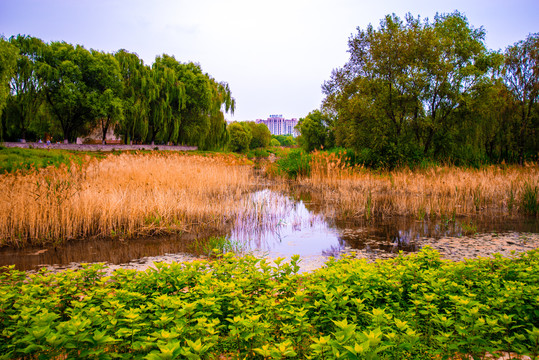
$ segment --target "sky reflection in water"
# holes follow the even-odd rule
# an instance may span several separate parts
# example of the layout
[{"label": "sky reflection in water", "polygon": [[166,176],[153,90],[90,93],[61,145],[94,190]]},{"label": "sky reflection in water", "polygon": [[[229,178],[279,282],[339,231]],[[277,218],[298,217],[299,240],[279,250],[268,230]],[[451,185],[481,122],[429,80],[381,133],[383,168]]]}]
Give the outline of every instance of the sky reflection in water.
[{"label": "sky reflection in water", "polygon": [[[476,233],[487,233],[522,232],[539,233],[539,218],[515,218],[511,219],[473,218],[436,220],[418,219],[411,217],[395,217],[374,221],[359,219],[349,221],[333,217],[336,210],[311,201],[308,193],[305,197],[266,189],[246,196],[246,211],[238,215],[235,225],[231,231],[218,234],[228,236],[231,241],[242,243],[245,251],[250,251],[273,258],[280,257],[288,258],[296,253],[303,259],[325,256],[337,256],[345,249],[365,249],[375,257],[381,252],[416,251],[415,241],[420,238],[438,239],[445,236],[458,237],[463,236],[463,226],[473,224]],[[193,242],[198,234],[188,234],[124,240],[114,239],[90,239],[68,242],[56,247],[15,249],[11,248],[0,249],[0,266],[14,265],[21,270],[31,270],[43,265],[72,266],[68,264],[99,262],[114,264],[124,264],[150,257],[159,257],[154,261],[165,261],[164,255],[193,253]],[[323,212],[330,212],[327,216]]]}]

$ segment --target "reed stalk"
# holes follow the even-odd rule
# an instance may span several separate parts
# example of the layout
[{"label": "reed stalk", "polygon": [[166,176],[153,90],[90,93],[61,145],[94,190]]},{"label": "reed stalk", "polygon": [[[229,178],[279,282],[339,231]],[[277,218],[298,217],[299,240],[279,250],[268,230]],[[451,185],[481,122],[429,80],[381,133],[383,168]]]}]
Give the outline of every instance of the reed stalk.
[{"label": "reed stalk", "polygon": [[530,196],[531,190],[536,189],[539,183],[539,164],[529,164],[525,166],[488,166],[478,169],[461,168],[450,166],[438,166],[425,169],[400,169],[391,171],[369,170],[362,167],[352,167],[345,163],[337,153],[313,152],[311,160],[311,176],[298,177],[298,183],[311,190],[316,201],[324,202],[329,207],[338,209],[338,216],[348,214],[348,217],[359,217],[416,216],[420,218],[429,217],[482,215],[493,216],[505,216],[531,213],[534,205],[530,202],[537,201],[537,197]]},{"label": "reed stalk", "polygon": [[50,167],[29,173],[17,173],[0,175],[0,245],[21,246],[32,244],[42,244],[91,237],[106,237],[119,234],[123,237],[160,232],[190,231],[201,226],[217,228],[233,221],[245,206],[244,195],[256,187],[257,180],[253,174],[251,166],[231,155],[185,155],[174,153],[124,154],[118,156],[110,156],[103,160],[89,159],[82,165]]}]

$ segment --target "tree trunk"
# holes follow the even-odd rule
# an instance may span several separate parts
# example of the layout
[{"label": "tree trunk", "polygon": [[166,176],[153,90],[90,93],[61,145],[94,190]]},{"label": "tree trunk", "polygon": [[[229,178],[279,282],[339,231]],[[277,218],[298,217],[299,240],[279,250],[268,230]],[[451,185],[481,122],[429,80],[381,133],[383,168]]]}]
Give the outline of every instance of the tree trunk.
[{"label": "tree trunk", "polygon": [[101,119],[102,129],[102,144],[105,145],[106,143],[106,135],[108,131],[110,116],[109,119],[108,117],[104,123],[102,118],[102,121]]}]

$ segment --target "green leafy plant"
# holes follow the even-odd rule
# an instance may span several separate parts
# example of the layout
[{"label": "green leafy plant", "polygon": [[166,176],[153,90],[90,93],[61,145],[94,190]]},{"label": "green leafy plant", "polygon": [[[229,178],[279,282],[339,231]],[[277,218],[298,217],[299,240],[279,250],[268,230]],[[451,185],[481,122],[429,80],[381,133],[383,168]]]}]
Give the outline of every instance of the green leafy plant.
[{"label": "green leafy plant", "polygon": [[80,271],[69,270],[53,274],[45,270],[30,275],[8,266],[0,271],[0,359],[25,358],[67,358],[212,359],[220,358],[289,359],[414,359],[484,358],[488,353],[506,352],[538,358],[539,338],[536,300],[539,295],[539,249],[510,258],[499,255],[460,262],[443,261],[437,252],[428,247],[415,254],[372,263],[347,257],[330,260],[325,267],[311,273],[299,274],[299,257],[295,256],[288,262],[281,258],[272,262],[249,255],[238,257],[231,253],[217,254],[213,260],[166,264],[160,263],[144,272],[120,269],[108,276],[103,265],[85,265]]},{"label": "green leafy plant", "polygon": [[524,187],[521,198],[521,208],[523,213],[530,215],[539,215],[539,199],[538,195],[539,191],[539,186],[534,186],[527,182],[524,185]]}]

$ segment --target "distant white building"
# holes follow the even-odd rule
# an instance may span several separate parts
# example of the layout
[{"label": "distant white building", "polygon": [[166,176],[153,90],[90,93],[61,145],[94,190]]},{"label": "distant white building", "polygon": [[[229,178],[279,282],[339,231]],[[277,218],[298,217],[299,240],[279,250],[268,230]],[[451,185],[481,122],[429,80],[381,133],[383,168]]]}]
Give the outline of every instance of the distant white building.
[{"label": "distant white building", "polygon": [[265,124],[273,135],[291,135],[295,137],[299,135],[295,128],[299,120],[295,118],[290,119],[286,119],[281,115],[270,115],[266,120],[262,119],[256,119],[256,124],[261,123]]}]

